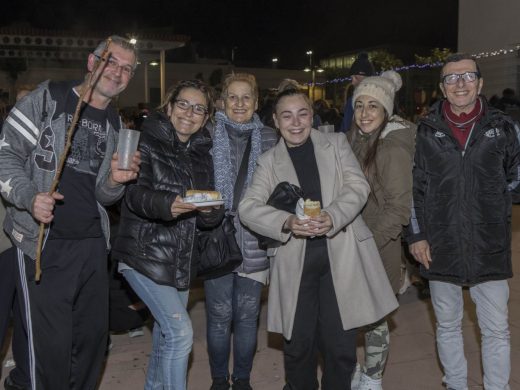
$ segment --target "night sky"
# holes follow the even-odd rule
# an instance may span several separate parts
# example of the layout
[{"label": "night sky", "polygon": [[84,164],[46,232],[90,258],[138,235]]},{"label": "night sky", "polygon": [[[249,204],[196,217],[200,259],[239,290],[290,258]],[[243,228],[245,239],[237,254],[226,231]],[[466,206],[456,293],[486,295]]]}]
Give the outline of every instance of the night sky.
[{"label": "night sky", "polygon": [[193,41],[220,45],[229,50],[236,46],[236,62],[262,66],[270,65],[272,56],[280,58],[279,67],[299,67],[307,64],[306,50],[313,50],[315,60],[334,53],[396,43],[434,47],[456,48],[457,36],[458,0],[371,0],[367,1],[309,0],[220,0],[146,0],[25,0],[6,2],[0,13],[0,25],[5,26],[15,22],[29,22],[33,27],[46,28],[69,29],[84,31],[96,29],[123,34],[145,28],[168,27],[172,33],[189,35]]}]

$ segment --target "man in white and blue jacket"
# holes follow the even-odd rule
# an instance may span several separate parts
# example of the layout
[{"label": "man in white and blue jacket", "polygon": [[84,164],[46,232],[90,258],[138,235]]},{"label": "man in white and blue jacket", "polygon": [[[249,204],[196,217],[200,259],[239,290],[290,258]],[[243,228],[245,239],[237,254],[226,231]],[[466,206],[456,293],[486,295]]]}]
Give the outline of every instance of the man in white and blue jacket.
[{"label": "man in white and blue jacket", "polygon": [[[7,213],[4,223],[4,229],[17,249],[20,278],[18,285],[19,296],[23,298],[29,344],[29,356],[32,390],[95,389],[103,359],[108,331],[108,285],[106,264],[109,235],[109,220],[103,206],[116,202],[123,194],[125,183],[137,177],[140,160],[137,152],[130,170],[118,170],[116,147],[120,122],[116,109],[110,105],[112,99],[125,90],[134,73],[137,63],[137,50],[124,38],[112,35],[108,50],[108,57],[101,57],[106,44],[102,42],[88,58],[87,67],[89,72],[96,70],[91,79],[91,90],[85,94],[78,122],[57,192],[48,193],[56,173],[59,159],[65,147],[66,135],[81,93],[90,87],[84,82],[45,82],[15,105],[4,123],[0,137],[0,191],[7,203]],[[45,237],[41,260],[43,273],[40,282],[35,281],[35,258],[40,223],[45,223]]]}]

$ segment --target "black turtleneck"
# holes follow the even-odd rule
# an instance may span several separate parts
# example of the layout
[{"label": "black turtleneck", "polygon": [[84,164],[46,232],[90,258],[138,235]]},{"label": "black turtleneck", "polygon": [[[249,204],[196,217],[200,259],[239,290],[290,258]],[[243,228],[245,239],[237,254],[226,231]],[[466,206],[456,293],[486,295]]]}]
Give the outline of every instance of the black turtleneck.
[{"label": "black turtleneck", "polygon": [[[312,141],[310,137],[309,137],[304,144],[294,147],[287,147],[288,152],[294,167],[301,187],[305,195],[305,199],[310,199],[313,201],[320,201],[320,204],[323,205],[322,199],[320,178]],[[311,239],[310,242],[315,242],[319,245],[325,245],[324,236]]]}]

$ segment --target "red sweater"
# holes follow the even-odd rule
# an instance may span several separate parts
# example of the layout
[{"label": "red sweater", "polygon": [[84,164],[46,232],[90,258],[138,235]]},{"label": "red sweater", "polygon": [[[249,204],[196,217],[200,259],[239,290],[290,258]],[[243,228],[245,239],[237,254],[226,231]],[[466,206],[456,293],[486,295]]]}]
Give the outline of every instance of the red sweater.
[{"label": "red sweater", "polygon": [[444,102],[442,108],[443,115],[454,136],[458,141],[462,149],[464,150],[469,136],[475,124],[480,118],[482,115],[482,104],[479,97],[476,102],[475,106],[471,112],[467,114],[462,112],[459,116],[452,111],[450,104],[446,99]]}]

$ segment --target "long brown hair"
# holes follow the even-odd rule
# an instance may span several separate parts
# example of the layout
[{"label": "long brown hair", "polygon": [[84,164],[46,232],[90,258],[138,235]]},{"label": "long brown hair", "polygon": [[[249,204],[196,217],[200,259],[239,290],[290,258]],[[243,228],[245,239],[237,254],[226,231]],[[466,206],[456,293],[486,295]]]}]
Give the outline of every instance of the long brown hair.
[{"label": "long brown hair", "polygon": [[[380,183],[380,179],[377,167],[377,155],[379,144],[379,139],[382,132],[386,127],[389,121],[389,116],[385,109],[385,117],[382,123],[371,135],[368,148],[364,158],[360,163],[362,170],[366,177],[371,189],[371,195],[374,193],[375,185]],[[361,137],[360,130],[354,120],[350,130],[348,133],[348,137],[353,145],[357,137]]]}]

